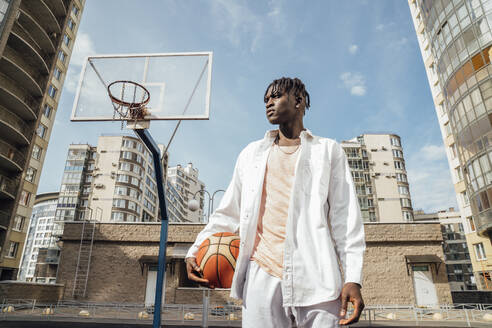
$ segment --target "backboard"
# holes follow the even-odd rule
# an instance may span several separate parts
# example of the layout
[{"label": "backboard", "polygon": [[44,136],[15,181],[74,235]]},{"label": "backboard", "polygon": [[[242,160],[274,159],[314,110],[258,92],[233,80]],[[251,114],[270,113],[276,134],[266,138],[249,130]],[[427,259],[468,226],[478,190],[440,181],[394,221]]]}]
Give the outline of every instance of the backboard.
[{"label": "backboard", "polygon": [[[133,81],[145,87],[150,92],[150,100],[146,107],[147,114],[144,120],[192,120],[209,119],[209,114],[212,62],[212,52],[195,52],[189,53],[124,54],[120,55],[99,55],[87,57],[82,70],[73,106],[71,121],[104,121],[125,120],[116,115],[106,87],[115,81]],[[127,94],[136,90],[126,90]],[[142,96],[137,94],[137,98]]]}]

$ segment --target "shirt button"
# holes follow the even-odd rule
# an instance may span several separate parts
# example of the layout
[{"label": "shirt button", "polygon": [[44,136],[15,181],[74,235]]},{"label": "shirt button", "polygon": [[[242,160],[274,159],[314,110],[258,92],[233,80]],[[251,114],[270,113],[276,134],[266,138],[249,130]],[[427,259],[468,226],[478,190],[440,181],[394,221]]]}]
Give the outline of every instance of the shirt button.
[{"label": "shirt button", "polygon": [[240,245],[244,247],[245,243],[243,242],[241,242]]}]

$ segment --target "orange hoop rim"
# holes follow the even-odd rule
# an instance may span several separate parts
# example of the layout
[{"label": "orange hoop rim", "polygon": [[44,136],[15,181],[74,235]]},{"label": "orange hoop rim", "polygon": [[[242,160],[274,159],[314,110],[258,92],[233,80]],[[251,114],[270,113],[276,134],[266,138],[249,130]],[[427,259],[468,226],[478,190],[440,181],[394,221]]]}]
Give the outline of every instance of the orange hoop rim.
[{"label": "orange hoop rim", "polygon": [[[121,106],[133,109],[136,108],[141,108],[145,106],[149,103],[150,99],[150,92],[142,85],[136,82],[128,80],[120,80],[110,83],[107,88],[108,94],[112,102]],[[145,97],[143,101],[139,102],[127,102],[114,96],[111,92],[111,87],[116,84],[122,84],[120,83],[126,84],[126,83],[134,85],[134,86],[142,89],[145,95]]]}]

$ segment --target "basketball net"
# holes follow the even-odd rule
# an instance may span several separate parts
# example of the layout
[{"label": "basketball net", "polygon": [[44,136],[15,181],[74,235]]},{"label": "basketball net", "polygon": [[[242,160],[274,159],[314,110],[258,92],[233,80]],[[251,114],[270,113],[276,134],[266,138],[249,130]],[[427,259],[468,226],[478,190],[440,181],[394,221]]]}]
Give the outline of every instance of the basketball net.
[{"label": "basketball net", "polygon": [[[132,81],[116,81],[107,86],[108,93],[114,109],[113,116],[113,120],[121,120],[121,129],[123,129],[125,120],[129,125],[129,121],[133,122],[132,126],[136,127],[138,122],[145,121],[145,118],[148,114],[146,106],[150,100],[150,92],[142,85]],[[141,97],[140,101],[137,101],[137,91],[141,92]],[[114,94],[120,88],[119,96],[118,98]],[[131,88],[133,85],[133,93]]]}]

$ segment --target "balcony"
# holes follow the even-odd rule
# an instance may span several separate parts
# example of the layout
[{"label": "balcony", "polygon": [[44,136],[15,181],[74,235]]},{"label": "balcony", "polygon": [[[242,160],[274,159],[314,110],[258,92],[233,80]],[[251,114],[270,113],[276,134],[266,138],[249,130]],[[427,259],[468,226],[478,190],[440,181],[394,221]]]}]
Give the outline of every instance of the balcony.
[{"label": "balcony", "polygon": [[20,145],[28,145],[34,132],[34,129],[29,127],[24,121],[16,115],[0,105],[0,137],[2,140],[6,140],[12,143]]},{"label": "balcony", "polygon": [[3,175],[0,175],[0,199],[7,199],[14,200],[15,198],[17,184],[16,181]]},{"label": "balcony", "polygon": [[9,225],[10,217],[9,213],[1,211],[0,212],[0,230],[7,230]]},{"label": "balcony", "polygon": [[55,45],[44,28],[43,28],[31,14],[24,10],[20,9],[20,14],[18,19],[18,23],[22,26],[25,31],[30,34],[33,39],[36,40],[39,46],[44,52],[49,53],[55,53],[56,49]]},{"label": "balcony", "polygon": [[477,231],[479,235],[486,237],[488,237],[492,239],[492,208],[489,208],[489,209],[485,211],[473,216],[474,218],[475,226]]},{"label": "balcony", "polygon": [[41,75],[22,59],[23,56],[17,53],[13,49],[6,47],[2,57],[0,59],[0,71],[8,76],[28,91],[32,96],[42,97],[43,93],[42,89],[44,86],[46,78]]},{"label": "balcony", "polygon": [[18,87],[17,83],[6,76],[0,73],[0,105],[8,109],[26,121],[36,120],[37,118],[36,112],[38,111],[39,107],[39,103],[35,100],[24,90],[22,88]]},{"label": "balcony", "polygon": [[19,53],[23,54],[24,60],[28,62],[32,67],[38,68],[41,73],[49,75],[48,58],[44,53],[37,43],[32,39],[30,35],[26,32],[17,24],[15,24],[9,37],[8,43],[7,44],[14,49]]},{"label": "balcony", "polygon": [[25,156],[12,145],[6,142],[0,140],[0,166],[8,171],[21,172],[23,168],[26,161]]},{"label": "balcony", "polygon": [[67,13],[67,6],[66,6],[64,1],[62,0],[44,0],[44,1],[48,7],[49,7],[56,17],[65,16]]},{"label": "balcony", "polygon": [[[59,23],[53,10],[57,9],[58,5],[54,4],[59,1],[51,0],[53,1],[23,1],[21,5],[21,9],[29,13],[33,17],[34,17],[40,26],[49,33],[54,32],[61,35],[61,27]],[[49,6],[45,3],[47,2],[51,5]]]}]

